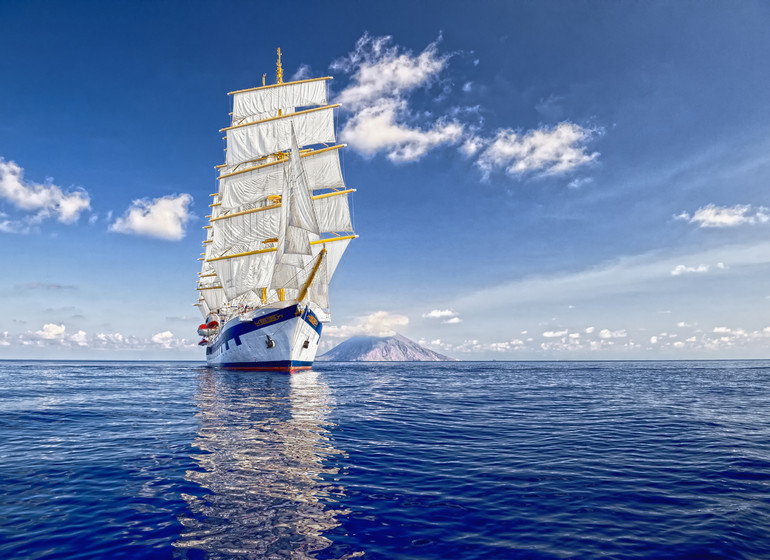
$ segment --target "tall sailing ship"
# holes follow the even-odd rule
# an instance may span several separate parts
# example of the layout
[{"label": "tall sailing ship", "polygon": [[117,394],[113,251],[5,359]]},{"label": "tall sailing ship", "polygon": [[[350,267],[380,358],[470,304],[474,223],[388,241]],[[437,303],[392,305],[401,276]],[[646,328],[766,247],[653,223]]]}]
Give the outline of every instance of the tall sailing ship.
[{"label": "tall sailing ship", "polygon": [[327,77],[284,82],[279,49],[275,84],[262,86],[231,92],[233,104],[231,125],[219,131],[226,134],[226,162],[218,167],[218,191],[214,194],[200,262],[198,307],[206,321],[198,329],[209,365],[231,368],[291,371],[310,368],[318,349],[323,323],[330,321],[328,288],[332,276],[350,241],[355,238],[347,196],[356,190],[345,188],[338,155],[343,145],[335,143],[334,106],[327,99]]}]

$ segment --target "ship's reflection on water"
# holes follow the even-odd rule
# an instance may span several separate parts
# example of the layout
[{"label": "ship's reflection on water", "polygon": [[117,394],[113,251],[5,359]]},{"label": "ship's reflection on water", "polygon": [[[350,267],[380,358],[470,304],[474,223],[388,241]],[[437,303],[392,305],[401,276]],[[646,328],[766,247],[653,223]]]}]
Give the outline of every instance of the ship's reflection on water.
[{"label": "ship's reflection on water", "polygon": [[335,456],[341,454],[332,446],[327,418],[333,405],[329,389],[316,372],[309,371],[291,375],[228,372],[205,369],[200,372],[198,398],[200,428],[194,444],[201,452],[193,456],[200,469],[186,472],[186,479],[199,485],[203,491],[196,495],[184,494],[191,513],[179,520],[185,526],[176,547],[204,551],[207,558],[310,558],[332,542],[323,535],[338,525],[337,518],[348,512],[330,507],[342,490],[335,482]]}]

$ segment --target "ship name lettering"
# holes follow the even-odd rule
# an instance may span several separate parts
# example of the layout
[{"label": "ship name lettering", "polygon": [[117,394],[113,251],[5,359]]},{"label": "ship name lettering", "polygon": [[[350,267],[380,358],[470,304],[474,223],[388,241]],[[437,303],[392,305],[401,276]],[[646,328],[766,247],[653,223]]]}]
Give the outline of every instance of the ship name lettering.
[{"label": "ship name lettering", "polygon": [[280,317],[280,315],[270,315],[272,316],[262,318],[255,322],[255,326],[259,326],[277,321]]}]

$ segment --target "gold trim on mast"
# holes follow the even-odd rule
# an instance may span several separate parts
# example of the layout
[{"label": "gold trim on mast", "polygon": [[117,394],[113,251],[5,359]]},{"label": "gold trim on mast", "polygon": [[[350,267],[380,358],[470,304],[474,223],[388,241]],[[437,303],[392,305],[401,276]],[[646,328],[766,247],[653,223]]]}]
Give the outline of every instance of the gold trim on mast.
[{"label": "gold trim on mast", "polygon": [[311,82],[315,81],[326,80],[333,80],[333,77],[329,76],[324,77],[307,79],[281,83],[282,84],[275,84],[265,85],[258,87],[250,88],[228,92],[228,95],[232,95],[242,93],[258,90],[272,88],[282,85],[292,85]]},{"label": "gold trim on mast", "polygon": [[[211,222],[239,216],[263,211],[278,208],[281,206],[280,202],[273,204],[232,213],[211,218]],[[310,199],[315,200],[349,193],[356,192],[356,189],[348,189],[314,196]]]},{"label": "gold trim on mast", "polygon": [[321,264],[323,258],[327,252],[325,246],[319,254],[317,261],[314,266],[307,280],[302,287],[297,297],[297,301],[300,302],[304,299],[311,284]]},{"label": "gold trim on mast", "polygon": [[281,63],[281,50],[278,46],[277,51],[278,57],[276,67],[276,76],[277,84],[283,84],[283,71]]},{"label": "gold trim on mast", "polygon": [[250,126],[285,118],[307,114],[313,112],[340,107],[340,104],[334,104],[330,105],[327,105],[320,107],[313,108],[288,114],[271,117],[257,121],[230,126],[220,129],[219,132],[222,132],[243,127]]},{"label": "gold trim on mast", "polygon": [[[228,255],[207,259],[206,262],[210,262],[253,255],[277,251],[277,248],[267,248],[269,249],[264,249]],[[326,243],[351,239],[357,238],[359,235],[347,235],[349,236],[344,236],[333,238],[320,239],[315,241],[311,241],[310,245],[324,244]]]},{"label": "gold trim on mast", "polygon": [[[222,179],[268,167],[287,162],[289,157],[268,163],[255,166],[225,174],[219,176],[218,179]],[[322,153],[333,150],[338,150],[348,145],[346,144],[338,144],[338,145],[322,148],[299,154],[301,158],[303,158]],[[221,193],[215,193],[210,196],[214,196]]]}]

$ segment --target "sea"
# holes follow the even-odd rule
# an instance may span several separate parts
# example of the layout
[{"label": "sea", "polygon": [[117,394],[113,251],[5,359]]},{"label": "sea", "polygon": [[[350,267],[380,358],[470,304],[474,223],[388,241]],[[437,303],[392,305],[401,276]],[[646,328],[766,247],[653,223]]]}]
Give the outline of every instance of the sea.
[{"label": "sea", "polygon": [[770,559],[770,361],[642,362],[319,363],[310,371],[293,374],[222,371],[191,362],[78,362],[0,361],[0,559],[98,558],[267,559],[599,559]]}]

